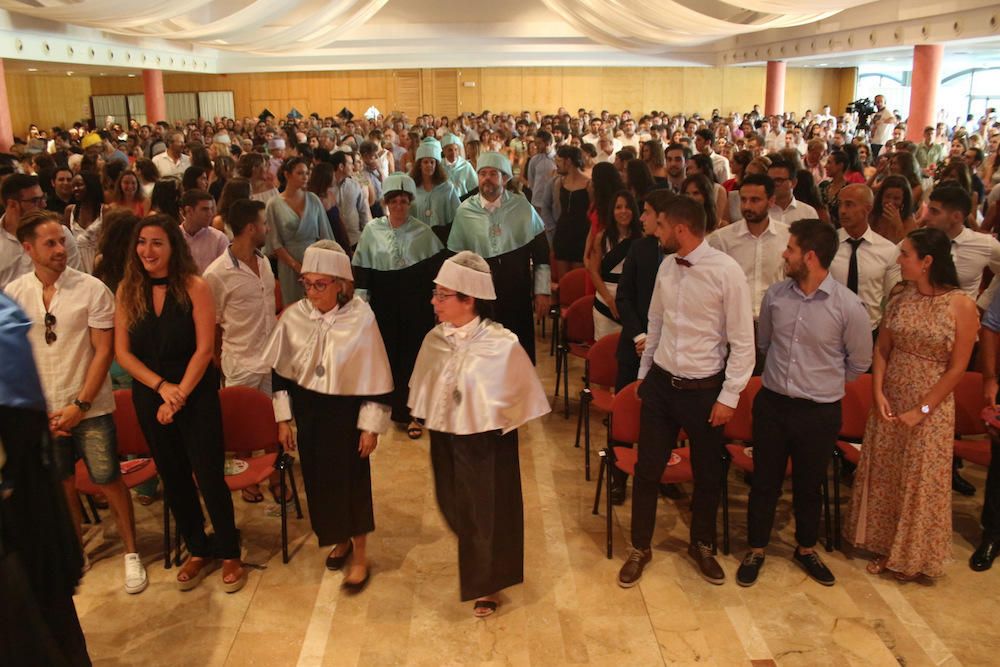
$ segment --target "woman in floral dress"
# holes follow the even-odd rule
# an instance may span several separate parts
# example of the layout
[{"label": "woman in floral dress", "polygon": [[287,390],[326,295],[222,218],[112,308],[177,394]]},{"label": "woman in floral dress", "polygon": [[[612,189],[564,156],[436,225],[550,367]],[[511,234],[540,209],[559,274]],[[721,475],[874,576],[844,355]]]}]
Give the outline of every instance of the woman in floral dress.
[{"label": "woman in floral dress", "polygon": [[891,296],[879,333],[873,364],[873,407],[868,421],[844,536],[856,546],[876,554],[866,569],[874,575],[890,569],[901,580],[911,580],[921,576],[941,576],[952,553],[951,471],[955,413],[953,391],[967,368],[979,323],[975,303],[960,290],[947,236],[937,229],[925,228],[911,231],[901,243],[898,261],[904,281]]}]

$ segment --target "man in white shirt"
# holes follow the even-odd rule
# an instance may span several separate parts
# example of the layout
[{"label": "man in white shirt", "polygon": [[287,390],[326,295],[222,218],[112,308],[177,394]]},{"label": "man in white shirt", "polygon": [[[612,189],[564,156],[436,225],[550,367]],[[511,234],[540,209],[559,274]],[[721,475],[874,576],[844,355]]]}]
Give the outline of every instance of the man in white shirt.
[{"label": "man in white shirt", "polygon": [[768,175],[774,183],[774,201],[769,211],[770,217],[774,220],[781,221],[788,225],[799,219],[817,219],[818,215],[816,209],[807,203],[796,200],[792,192],[797,182],[797,173],[795,167],[778,155],[770,156],[771,162],[768,168]]},{"label": "man in white shirt", "polygon": [[681,428],[691,439],[691,462],[694,478],[689,554],[706,580],[717,585],[725,581],[725,573],[712,555],[716,538],[716,516],[723,482],[724,425],[731,419],[753,369],[755,353],[752,315],[746,281],[739,266],[729,257],[704,242],[706,223],[704,207],[693,199],[657,190],[647,195],[647,214],[656,213],[656,234],[667,255],[659,267],[649,310],[648,332],[638,376],[643,381],[637,390],[642,401],[638,455],[634,479],[631,535],[633,547],[617,578],[620,587],[634,587],[652,556],[651,548],[660,481]]},{"label": "man in white shirt", "polygon": [[731,177],[731,172],[729,162],[726,158],[714,152],[713,147],[715,140],[714,133],[708,129],[700,129],[695,134],[695,148],[697,152],[706,155],[711,159],[717,182],[721,184],[727,182]]},{"label": "man in white shirt", "polygon": [[149,582],[136,549],[132,499],[121,477],[112,414],[115,408],[109,371],[113,356],[114,297],[106,286],[97,279],[67,266],[66,237],[68,233],[56,213],[38,210],[25,217],[18,228],[18,236],[32,261],[34,271],[20,277],[7,286],[6,292],[19,303],[33,322],[29,335],[50,414],[50,429],[55,440],[53,447],[54,467],[63,486],[77,533],[81,537],[79,501],[75,485],[76,453],[81,454],[91,479],[107,497],[125,548],[125,591],[131,594],[141,593]]},{"label": "man in white shirt", "polygon": [[[952,255],[956,268],[961,289],[972,299],[977,299],[984,269],[989,268],[996,275],[1000,275],[1000,243],[991,235],[973,231],[964,225],[971,211],[972,204],[970,195],[957,186],[935,187],[930,194],[926,212],[923,219],[926,225],[944,231],[952,241]],[[995,289],[983,293],[985,297]],[[986,300],[985,304],[987,308],[990,302]],[[984,301],[980,300],[981,308]]]},{"label": "man in white shirt", "polygon": [[883,304],[900,278],[897,262],[898,248],[894,244],[871,229],[868,223],[874,200],[873,192],[864,184],[852,184],[843,188],[838,195],[840,206],[839,248],[830,266],[830,274],[860,297],[869,315],[873,333],[881,321]]},{"label": "man in white shirt", "polygon": [[764,120],[760,128],[760,132],[764,139],[764,144],[765,150],[769,153],[776,153],[785,147],[785,141],[783,129],[780,123],[776,123],[772,126],[770,121]]},{"label": "man in white shirt", "polygon": [[775,186],[771,177],[761,174],[752,174],[745,177],[739,190],[742,219],[714,231],[707,239],[710,245],[733,258],[742,270],[749,288],[748,295],[754,320],[758,320],[761,301],[768,288],[773,284],[784,280],[784,261],[782,255],[787,245],[789,236],[789,225],[770,217],[769,212],[773,201]]},{"label": "man in white shirt", "polygon": [[184,153],[186,146],[183,133],[179,131],[171,131],[166,136],[166,151],[153,157],[152,162],[157,168],[160,178],[172,177],[181,178],[187,168],[191,166],[190,157]]},{"label": "man in white shirt", "polygon": [[684,181],[686,176],[686,161],[690,157],[688,148],[681,144],[677,143],[672,143],[667,146],[665,150],[665,155],[667,175],[667,184],[669,189],[675,193],[680,193]]},{"label": "man in white shirt", "polygon": [[343,225],[352,248],[356,246],[364,227],[371,219],[371,211],[368,203],[367,190],[358,183],[352,176],[354,172],[353,159],[352,155],[343,151],[336,151],[330,159],[334,167],[334,181],[337,192],[338,207]]},{"label": "man in white shirt", "polygon": [[884,95],[876,95],[873,102],[877,110],[869,120],[870,130],[869,130],[871,154],[875,156],[879,155],[882,147],[891,137],[893,130],[897,123],[896,116],[885,105]]},{"label": "man in white shirt", "polygon": [[[0,188],[0,197],[5,207],[5,212],[0,218],[0,289],[5,289],[7,285],[17,278],[32,271],[32,260],[16,237],[16,232],[21,220],[32,211],[44,209],[46,205],[46,198],[36,176],[15,173],[7,177]],[[66,234],[65,241],[68,266],[80,270],[82,266],[76,243],[71,234]]]},{"label": "man in white shirt", "polygon": [[228,239],[224,233],[210,225],[216,213],[215,199],[205,190],[192,189],[185,192],[182,199],[182,218],[181,229],[199,273],[203,273],[208,266],[226,251],[229,244]]},{"label": "man in white shirt", "polygon": [[622,126],[623,135],[620,139],[621,147],[633,147],[638,155],[640,146],[640,136],[636,132],[636,125],[634,120],[630,118],[626,119],[623,119]]},{"label": "man in white shirt", "polygon": [[[243,199],[234,201],[226,216],[234,235],[233,241],[226,251],[208,266],[203,275],[213,293],[216,306],[217,334],[216,358],[222,371],[225,386],[247,386],[271,396],[271,368],[260,355],[276,324],[275,279],[269,262],[260,250],[264,246],[268,227],[264,213],[265,205],[257,201]],[[260,489],[254,484],[243,491],[243,498],[250,502],[259,502]],[[275,500],[279,499],[276,470],[272,475],[270,488]]]},{"label": "man in white shirt", "polygon": [[590,132],[581,137],[582,142],[591,144],[596,147],[600,138],[600,131],[603,124],[602,120],[598,118],[595,118],[590,121]]}]

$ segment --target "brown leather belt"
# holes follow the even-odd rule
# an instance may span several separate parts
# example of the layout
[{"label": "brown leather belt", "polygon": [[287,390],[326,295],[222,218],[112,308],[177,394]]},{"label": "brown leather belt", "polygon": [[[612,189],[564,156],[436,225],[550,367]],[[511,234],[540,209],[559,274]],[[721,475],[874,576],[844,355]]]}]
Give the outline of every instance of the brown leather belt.
[{"label": "brown leather belt", "polygon": [[722,387],[725,377],[724,371],[706,378],[696,379],[681,378],[673,375],[667,371],[663,370],[670,385],[673,389],[680,390],[699,390],[718,389]]}]

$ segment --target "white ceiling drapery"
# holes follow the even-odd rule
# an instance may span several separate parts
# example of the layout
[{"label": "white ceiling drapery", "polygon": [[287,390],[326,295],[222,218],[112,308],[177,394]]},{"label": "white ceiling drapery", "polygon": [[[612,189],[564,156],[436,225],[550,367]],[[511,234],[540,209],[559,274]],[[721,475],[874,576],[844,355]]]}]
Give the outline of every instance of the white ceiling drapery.
[{"label": "white ceiling drapery", "polygon": [[[146,0],[123,11],[122,0],[0,0],[0,10],[88,27],[117,35],[166,39],[204,47],[258,55],[303,55],[332,45],[340,36],[370,20],[390,0],[249,0],[235,3],[231,0]],[[802,25],[824,19],[846,9],[866,4],[874,0],[726,0],[705,0],[696,4],[691,0],[538,0],[578,31],[595,42],[622,50],[654,56],[663,56],[678,48],[697,46],[741,34]]]}]

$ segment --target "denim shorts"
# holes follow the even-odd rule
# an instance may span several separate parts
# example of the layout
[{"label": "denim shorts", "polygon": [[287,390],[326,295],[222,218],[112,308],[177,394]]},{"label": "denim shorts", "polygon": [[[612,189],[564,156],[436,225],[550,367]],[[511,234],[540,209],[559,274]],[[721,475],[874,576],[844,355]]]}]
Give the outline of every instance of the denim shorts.
[{"label": "denim shorts", "polygon": [[112,414],[107,414],[82,420],[77,426],[72,429],[70,437],[60,437],[55,440],[54,452],[56,461],[56,469],[60,479],[66,479],[74,475],[76,459],[82,457],[93,482],[98,485],[106,485],[120,477],[120,465],[117,451],[115,426]]}]

